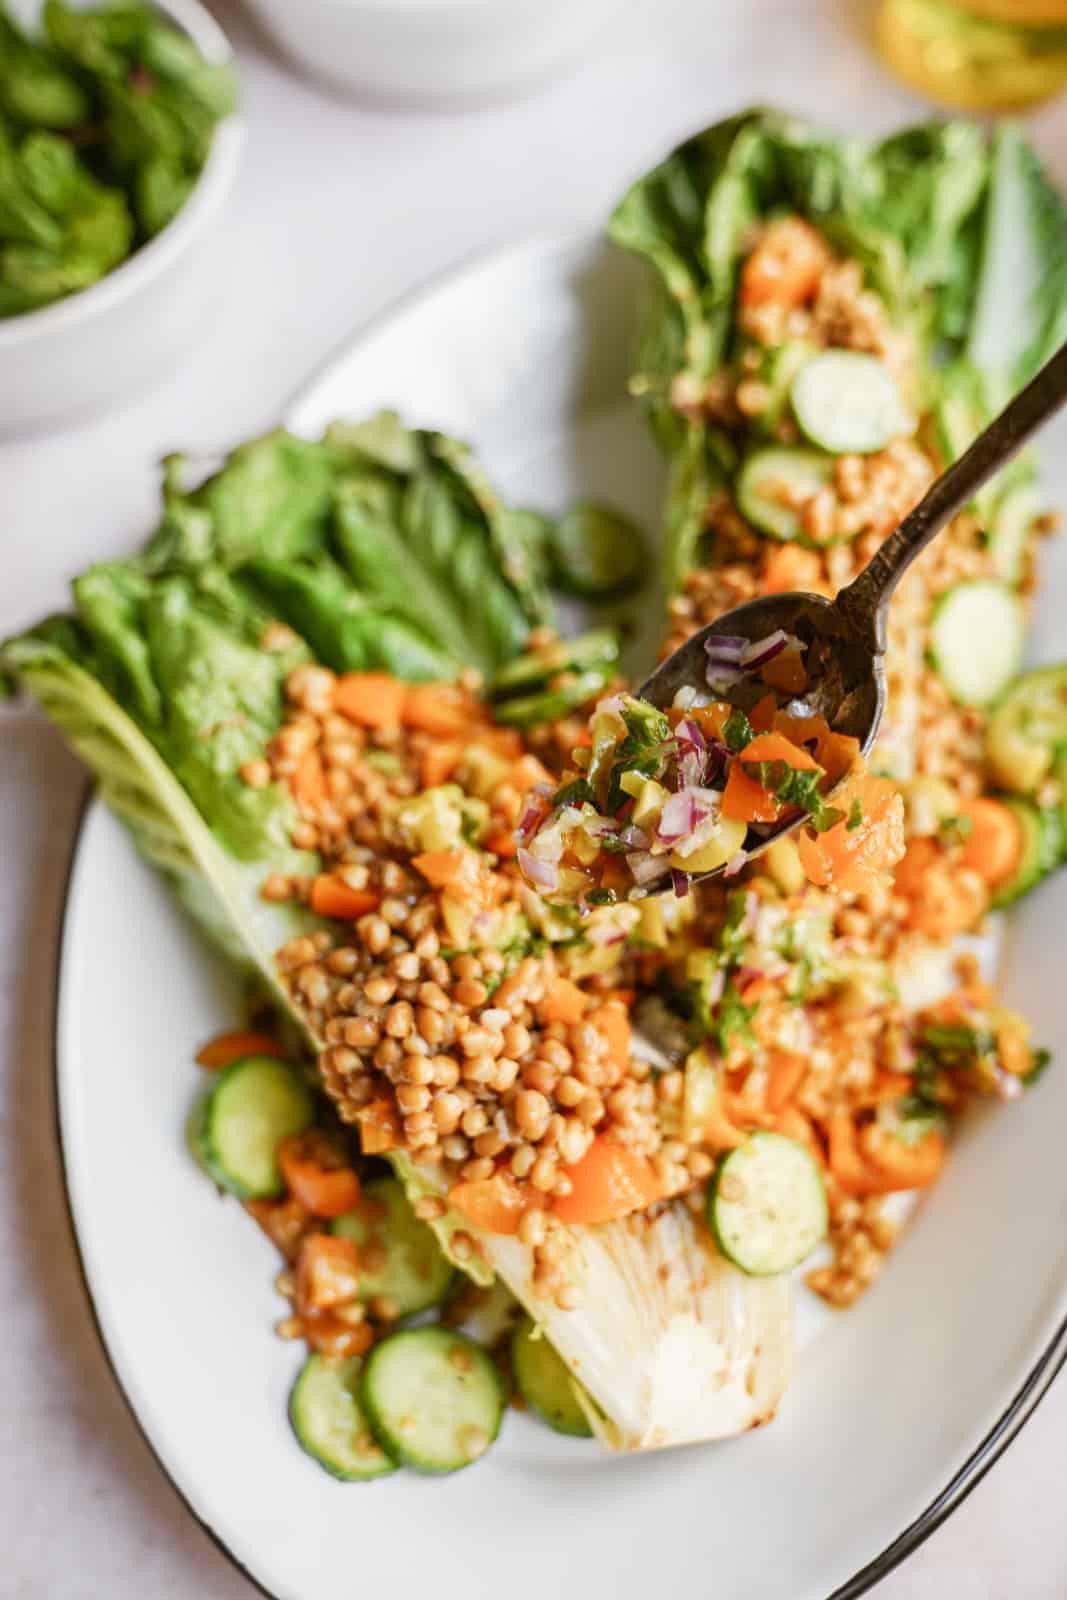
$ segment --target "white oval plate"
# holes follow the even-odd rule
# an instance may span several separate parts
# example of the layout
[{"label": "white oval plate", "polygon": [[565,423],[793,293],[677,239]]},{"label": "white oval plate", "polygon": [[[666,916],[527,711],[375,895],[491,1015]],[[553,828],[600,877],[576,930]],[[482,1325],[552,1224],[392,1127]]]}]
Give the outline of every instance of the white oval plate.
[{"label": "white oval plate", "polygon": [[[513,1415],[484,1465],[436,1483],[404,1474],[365,1487],[335,1484],[297,1450],[284,1411],[300,1351],[273,1338],[275,1253],[236,1205],[218,1198],[185,1154],[182,1129],[195,1088],[194,1048],[239,1015],[237,985],[182,918],[107,812],[91,806],[75,853],[63,939],[57,1037],[60,1126],[71,1204],[92,1299],[117,1377],[154,1450],[192,1509],[241,1566],[276,1600],[345,1600],[387,1583],[389,1596],[463,1600],[505,1591],[511,1600],[610,1594],[618,1600],[691,1592],[759,1600],[839,1600],[864,1592],[950,1511],[1024,1420],[1067,1352],[1067,1166],[1062,1153],[1067,1077],[1061,1065],[1021,1105],[975,1114],[931,1203],[922,1210],[876,1289],[807,1349],[776,1423],[733,1442],[639,1458],[611,1459]],[[472,441],[507,496],[553,508],[578,491],[615,500],[654,527],[663,470],[625,393],[641,273],[593,238],[575,237],[524,244],[464,268],[357,339],[296,401],[288,420],[300,432],[383,405]],[[1067,875],[1035,893],[1012,923],[1006,986],[1045,1043],[1067,1046],[1058,984]],[[1063,556],[1041,599],[1035,650],[1056,654],[1055,619],[1067,601]],[[1061,461],[1056,499],[1067,502],[1063,429],[1046,454]]]}]

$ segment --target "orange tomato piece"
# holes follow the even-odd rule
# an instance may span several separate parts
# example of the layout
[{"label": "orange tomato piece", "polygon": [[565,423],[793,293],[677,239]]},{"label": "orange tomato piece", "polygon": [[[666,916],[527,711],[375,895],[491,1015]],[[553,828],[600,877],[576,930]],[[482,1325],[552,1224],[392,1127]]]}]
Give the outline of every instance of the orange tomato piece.
[{"label": "orange tomato piece", "polygon": [[761,591],[767,594],[785,593],[794,591],[827,594],[828,590],[819,556],[816,552],[794,543],[772,545],[764,557]]},{"label": "orange tomato piece", "polygon": [[721,815],[729,819],[760,822],[776,821],[781,804],[745,770],[745,763],[782,762],[795,770],[817,770],[817,764],[806,750],[792,743],[780,732],[759,733],[742,749],[732,762],[722,803]]},{"label": "orange tomato piece", "polygon": [[876,1180],[866,1166],[858,1146],[856,1126],[851,1112],[843,1111],[832,1114],[827,1122],[828,1146],[828,1166],[838,1185],[845,1193],[855,1197],[861,1197],[876,1192]]},{"label": "orange tomato piece", "polygon": [[330,1312],[306,1313],[302,1318],[303,1335],[310,1348],[327,1358],[339,1360],[365,1354],[374,1341],[374,1332],[369,1322],[363,1321],[353,1324]]},{"label": "orange tomato piece", "polygon": [[595,1138],[584,1158],[566,1170],[572,1184],[572,1193],[555,1198],[553,1209],[558,1218],[568,1224],[583,1224],[607,1221],[646,1208],[662,1196],[662,1189],[649,1160],[630,1151],[606,1136]]},{"label": "orange tomato piece", "polygon": [[546,989],[545,996],[538,1009],[541,1020],[546,1023],[556,1022],[570,1024],[580,1021],[584,1014],[586,1006],[586,996],[579,986],[569,979],[557,976],[551,980]]},{"label": "orange tomato piece", "polygon": [[768,1109],[775,1113],[780,1112],[793,1097],[807,1073],[808,1063],[802,1055],[779,1051],[771,1057],[768,1067],[765,1099]]},{"label": "orange tomato piece", "polygon": [[373,729],[397,728],[404,719],[404,708],[409,689],[407,684],[384,672],[351,672],[338,677],[334,690],[333,707],[335,711],[361,726]]},{"label": "orange tomato piece", "polygon": [[589,1014],[587,1020],[607,1042],[609,1061],[625,1070],[630,1063],[631,1027],[629,1015],[624,1006],[618,1003],[606,1003],[599,1006]]},{"label": "orange tomato piece", "polygon": [[814,228],[800,217],[790,216],[770,221],[743,266],[740,281],[740,302],[744,308],[773,304],[789,308],[799,307],[814,296],[821,276],[830,260],[828,248]]},{"label": "orange tomato piece", "polygon": [[454,1186],[448,1193],[448,1202],[478,1229],[492,1234],[514,1235],[528,1204],[514,1181],[506,1174],[499,1172],[488,1179],[462,1182]]},{"label": "orange tomato piece", "polygon": [[310,1233],[303,1239],[297,1261],[297,1276],[295,1306],[298,1315],[331,1309],[351,1301],[357,1296],[359,1284],[359,1259],[356,1244],[350,1239],[322,1233]]},{"label": "orange tomato piece", "polygon": [[489,834],[484,841],[484,848],[489,851],[504,859],[512,859],[517,855],[518,845],[512,829],[502,828]]},{"label": "orange tomato piece", "polygon": [[946,1142],[942,1133],[933,1128],[912,1144],[875,1122],[867,1125],[860,1133],[860,1145],[863,1155],[875,1171],[885,1192],[928,1186],[936,1180],[943,1167],[946,1154]]},{"label": "orange tomato piece", "polygon": [[338,1217],[355,1208],[360,1198],[360,1186],[358,1176],[336,1141],[320,1130],[311,1129],[284,1139],[278,1150],[278,1162],[289,1193],[313,1216],[329,1219]]},{"label": "orange tomato piece", "polygon": [[306,750],[299,756],[294,772],[290,775],[289,782],[292,793],[302,807],[313,809],[324,803],[328,797],[328,788],[323,762],[318,750],[313,747]]},{"label": "orange tomato piece", "polygon": [[768,662],[762,669],[760,675],[763,681],[784,694],[799,694],[807,688],[808,677],[800,652],[793,650],[785,650]]},{"label": "orange tomato piece", "polygon": [[342,878],[333,874],[319,874],[312,882],[309,899],[310,908],[319,915],[345,920],[355,920],[377,908],[381,898],[376,892],[368,889],[356,889],[344,882]]},{"label": "orange tomato piece", "polygon": [[849,783],[835,804],[848,814],[854,799],[859,799],[863,813],[858,825],[850,830],[847,819],[821,834],[814,834],[805,827],[797,832],[797,846],[803,868],[810,881],[819,887],[831,887],[844,892],[867,892],[898,863],[904,854],[904,810],[902,798],[892,781],[863,775]]},{"label": "orange tomato piece", "polygon": [[358,1120],[362,1152],[368,1155],[381,1154],[398,1147],[401,1142],[401,1129],[399,1117],[394,1102],[384,1097],[371,1102],[360,1110]]},{"label": "orange tomato piece", "polygon": [[195,1057],[196,1063],[209,1070],[218,1070],[230,1065],[233,1061],[254,1055],[261,1055],[284,1059],[286,1052],[276,1040],[268,1034],[253,1030],[236,1030],[218,1036],[202,1047]]},{"label": "orange tomato piece", "polygon": [[774,694],[767,694],[758,701],[749,715],[750,725],[756,733],[766,733],[774,730],[776,717],[778,713],[778,703]]},{"label": "orange tomato piece", "polygon": [[420,781],[423,789],[433,788],[447,783],[463,759],[464,748],[461,744],[447,743],[438,743],[430,746],[423,754],[420,761]]},{"label": "orange tomato piece", "polygon": [[408,686],[404,706],[404,722],[409,726],[439,737],[452,738],[468,733],[475,718],[475,706],[469,694],[457,685],[445,682],[418,684]]},{"label": "orange tomato piece", "polygon": [[290,1196],[283,1200],[254,1200],[245,1202],[245,1208],[290,1264],[296,1261],[304,1237],[314,1228],[314,1219],[295,1197]]},{"label": "orange tomato piece", "polygon": [[963,842],[959,857],[961,863],[976,870],[990,887],[995,887],[1011,877],[1019,865],[1024,846],[1022,829],[1016,813],[1004,803],[988,797],[978,797],[961,803],[960,814],[970,819],[971,830]]}]

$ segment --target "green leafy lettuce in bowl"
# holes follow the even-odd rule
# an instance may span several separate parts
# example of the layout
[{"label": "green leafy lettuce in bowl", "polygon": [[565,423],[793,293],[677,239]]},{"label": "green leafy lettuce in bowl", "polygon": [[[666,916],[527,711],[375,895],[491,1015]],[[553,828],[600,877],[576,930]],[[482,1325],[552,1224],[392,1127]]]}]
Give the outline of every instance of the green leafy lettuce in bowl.
[{"label": "green leafy lettuce in bowl", "polygon": [[230,44],[199,0],[161,0],[157,7],[129,0],[80,5],[58,0],[13,10],[0,0],[0,430],[36,425],[113,401],[131,391],[193,337],[211,293],[226,281],[212,257],[213,228],[234,179],[242,136]]},{"label": "green leafy lettuce in bowl", "polygon": [[188,199],[207,158],[217,123],[236,107],[236,81],[230,65],[208,61],[191,38],[177,30],[152,7],[141,4],[108,4],[81,12],[58,0],[45,0],[39,35],[20,29],[5,7],[0,7],[0,316],[8,317],[36,309],[92,285],[170,223]]}]

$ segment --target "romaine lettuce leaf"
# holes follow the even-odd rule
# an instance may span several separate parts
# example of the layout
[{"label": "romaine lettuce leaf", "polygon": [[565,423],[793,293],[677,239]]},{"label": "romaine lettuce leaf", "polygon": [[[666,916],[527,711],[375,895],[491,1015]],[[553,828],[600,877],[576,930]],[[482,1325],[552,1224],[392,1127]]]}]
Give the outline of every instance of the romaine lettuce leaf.
[{"label": "romaine lettuce leaf", "polygon": [[659,281],[639,349],[639,368],[631,387],[645,402],[656,437],[672,458],[665,555],[668,583],[676,588],[699,559],[704,513],[711,491],[729,478],[726,435],[684,406],[732,353],[735,336],[734,299],[746,237],[753,223],[779,212],[797,212],[813,221],[839,250],[859,260],[899,326],[911,328],[919,339],[927,401],[935,404],[946,372],[955,391],[978,397],[972,430],[982,426],[1067,338],[1067,209],[1020,132],[1007,124],[990,137],[973,122],[953,121],[919,125],[877,143],[832,136],[781,113],[756,110],[731,118],[690,139],[633,185],[617,206],[609,228],[614,241],[649,260]]}]

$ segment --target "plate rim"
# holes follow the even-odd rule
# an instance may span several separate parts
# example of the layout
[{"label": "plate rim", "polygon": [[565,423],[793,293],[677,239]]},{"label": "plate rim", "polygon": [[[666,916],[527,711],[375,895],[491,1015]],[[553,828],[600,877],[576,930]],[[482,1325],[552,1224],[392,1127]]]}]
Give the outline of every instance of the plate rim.
[{"label": "plate rim", "polygon": [[[60,899],[54,971],[52,1030],[52,1134],[58,1159],[64,1208],[75,1258],[96,1339],[116,1389],[138,1433],[182,1506],[225,1558],[264,1600],[284,1600],[257,1579],[216,1530],[194,1507],[155,1446],[121,1378],[103,1329],[81,1245],[64,1148],[60,1059],[60,1028],[66,993],[65,970],[73,885],[89,816],[100,802],[92,781],[86,787],[73,830]],[[913,1553],[953,1514],[1002,1456],[1031,1417],[1067,1360],[1067,1319],[1066,1315],[997,1420],[922,1512],[851,1577],[828,1593],[825,1600],[859,1600]],[[366,340],[399,315],[408,313],[471,271],[526,251],[610,244],[603,230],[571,225],[506,240],[464,254],[394,298],[347,335],[296,389],[282,409],[282,424],[306,406],[315,389]]]}]

